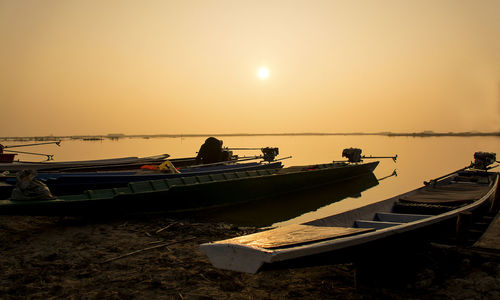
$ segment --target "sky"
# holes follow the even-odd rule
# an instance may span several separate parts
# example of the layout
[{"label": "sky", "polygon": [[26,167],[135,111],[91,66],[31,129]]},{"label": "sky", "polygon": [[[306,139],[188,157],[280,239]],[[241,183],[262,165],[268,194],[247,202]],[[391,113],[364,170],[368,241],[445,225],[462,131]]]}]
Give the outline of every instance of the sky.
[{"label": "sky", "polygon": [[[0,136],[69,135],[121,133],[130,134],[261,133],[316,132],[415,132],[430,130],[439,132],[500,131],[500,0],[467,1],[463,0],[353,0],[349,1],[241,0],[138,0],[0,0]],[[264,71],[268,78],[258,77]]]}]

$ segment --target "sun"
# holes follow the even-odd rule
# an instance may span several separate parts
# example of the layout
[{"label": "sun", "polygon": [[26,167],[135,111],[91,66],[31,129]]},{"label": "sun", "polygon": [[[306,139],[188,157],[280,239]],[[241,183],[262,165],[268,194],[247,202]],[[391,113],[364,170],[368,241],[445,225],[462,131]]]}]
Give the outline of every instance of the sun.
[{"label": "sun", "polygon": [[257,74],[258,78],[261,78],[259,79],[264,80],[268,78],[270,74],[270,72],[268,68],[264,66],[263,66],[259,68]]}]

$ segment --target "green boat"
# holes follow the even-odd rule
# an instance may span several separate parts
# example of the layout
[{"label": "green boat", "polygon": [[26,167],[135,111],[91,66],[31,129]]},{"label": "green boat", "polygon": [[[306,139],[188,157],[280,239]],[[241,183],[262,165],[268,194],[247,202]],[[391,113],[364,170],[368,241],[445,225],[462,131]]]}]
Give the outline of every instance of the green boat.
[{"label": "green boat", "polygon": [[323,164],[273,169],[223,173],[206,175],[134,182],[130,183],[125,187],[106,189],[88,190],[81,194],[75,195],[62,196],[55,199],[22,201],[0,200],[0,214],[47,215],[74,215],[117,214],[147,212],[165,212],[197,210],[231,205],[296,191],[308,189],[348,180],[373,172],[379,162],[375,161],[367,163],[358,163],[338,162]]}]

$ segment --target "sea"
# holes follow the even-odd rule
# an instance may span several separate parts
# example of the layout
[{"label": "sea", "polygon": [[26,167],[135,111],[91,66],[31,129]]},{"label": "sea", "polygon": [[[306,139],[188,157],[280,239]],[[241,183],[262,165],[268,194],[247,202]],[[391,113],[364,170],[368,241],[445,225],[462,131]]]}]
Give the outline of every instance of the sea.
[{"label": "sea", "polygon": [[[386,199],[398,194],[420,187],[424,182],[469,165],[476,151],[500,153],[500,138],[493,136],[480,136],[476,137],[456,136],[415,137],[411,136],[361,135],[316,135],[246,136],[222,136],[223,146],[231,148],[253,148],[257,150],[234,150],[233,153],[242,156],[253,156],[261,154],[259,149],[265,147],[279,147],[279,158],[290,157],[282,160],[284,166],[310,165],[343,160],[342,151],[346,148],[360,148],[364,156],[385,157],[398,156],[395,162],[389,158],[376,159],[381,162],[374,172],[376,179],[371,178],[329,186],[324,188],[294,193],[219,210],[192,213],[194,217],[215,222],[227,222],[243,226],[279,226],[306,222],[340,212]],[[135,156],[140,157],[167,153],[172,158],[190,157],[195,156],[206,137],[126,137],[118,139],[87,140],[77,139],[64,139],[59,146],[53,144],[30,147],[29,151],[54,155],[54,161],[86,160]],[[41,159],[35,156],[20,155],[18,159],[34,161]],[[20,144],[12,141],[1,143],[5,145]]]}]

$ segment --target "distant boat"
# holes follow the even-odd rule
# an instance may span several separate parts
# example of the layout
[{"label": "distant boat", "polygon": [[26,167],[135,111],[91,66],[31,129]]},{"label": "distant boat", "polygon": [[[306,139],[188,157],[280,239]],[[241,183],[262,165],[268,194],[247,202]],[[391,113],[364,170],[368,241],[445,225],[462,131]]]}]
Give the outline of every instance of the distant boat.
[{"label": "distant boat", "polygon": [[475,154],[476,164],[444,176],[418,189],[372,204],[301,224],[285,226],[257,233],[200,245],[200,251],[207,255],[211,263],[218,268],[243,272],[254,273],[265,265],[296,261],[302,259],[383,240],[392,237],[400,236],[428,228],[457,218],[459,214],[466,212],[474,212],[480,208],[490,205],[494,198],[499,196],[499,173],[486,171],[488,164],[494,163],[496,159],[491,159],[485,165]]},{"label": "distant boat", "polygon": [[101,137],[85,137],[87,138],[82,138],[83,141],[101,141],[105,139]]},{"label": "distant boat", "polygon": [[109,189],[88,190],[81,194],[64,196],[55,199],[24,201],[0,200],[0,214],[42,214],[59,215],[104,214],[170,211],[187,211],[226,206],[253,200],[262,199],[273,195],[318,187],[332,183],[346,181],[373,172],[379,161],[367,163],[352,163],[341,162],[284,168],[222,173],[196,176],[134,182],[128,184],[128,186]]}]

